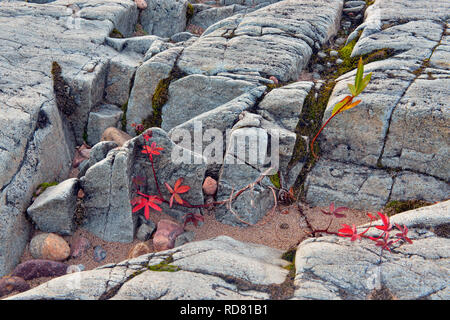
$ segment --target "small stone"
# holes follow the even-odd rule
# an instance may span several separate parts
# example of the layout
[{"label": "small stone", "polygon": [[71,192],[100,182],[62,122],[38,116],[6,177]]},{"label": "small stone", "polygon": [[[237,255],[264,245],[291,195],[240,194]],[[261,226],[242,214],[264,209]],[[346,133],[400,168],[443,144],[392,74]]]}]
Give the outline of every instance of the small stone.
[{"label": "small stone", "polygon": [[144,0],[134,0],[134,1],[136,4],[138,8],[138,9],[143,10],[147,8],[147,2]]},{"label": "small stone", "polygon": [[137,244],[129,251],[128,258],[129,259],[131,259],[139,257],[139,256],[147,254],[151,252],[151,251],[148,245],[143,242]]},{"label": "small stone", "polygon": [[192,231],[186,231],[178,236],[175,241],[174,247],[177,247],[189,242],[190,242],[194,239],[195,235],[196,234]]},{"label": "small stone", "polygon": [[64,263],[49,260],[39,259],[35,259],[33,260],[29,260],[20,264],[16,267],[12,273],[12,276],[20,277],[26,280],[30,280],[35,278],[44,277],[57,277],[66,274],[67,269],[68,265]]},{"label": "small stone", "polygon": [[83,237],[77,237],[73,242],[71,246],[72,250],[71,257],[73,258],[77,258],[82,256],[91,246],[89,240]]},{"label": "small stone", "polygon": [[79,272],[83,271],[80,269],[79,265],[71,265],[67,268],[66,273],[67,274]]},{"label": "small stone", "polygon": [[359,7],[345,8],[344,7],[343,12],[346,13],[354,13],[362,11],[364,8],[364,6],[357,6]]},{"label": "small stone", "polygon": [[177,223],[171,220],[163,219],[158,222],[157,229],[153,239],[153,244],[156,251],[161,251],[170,249],[174,248],[175,240],[178,236],[184,232],[183,227]]},{"label": "small stone", "polygon": [[335,40],[335,44],[338,46],[339,46],[343,45],[346,41],[346,39],[344,38],[338,38]]},{"label": "small stone", "polygon": [[316,80],[320,80],[321,78],[320,74],[316,72],[314,72],[313,75],[313,79]]},{"label": "small stone", "polygon": [[40,259],[58,261],[62,261],[68,258],[70,254],[70,248],[67,242],[61,237],[53,233],[43,233],[33,237],[30,243],[30,252],[34,259]]},{"label": "small stone", "polygon": [[180,32],[175,34],[170,37],[171,40],[176,43],[181,42],[187,41],[188,40],[194,36],[192,33],[188,32]]},{"label": "small stone", "polygon": [[342,64],[343,62],[343,60],[339,58],[336,60],[336,64]]},{"label": "small stone", "polygon": [[105,259],[107,254],[107,253],[101,246],[97,246],[95,247],[94,248],[94,260],[97,262],[99,262]]},{"label": "small stone", "polygon": [[30,289],[29,285],[23,278],[14,276],[7,276],[0,278],[0,297],[7,295],[15,291],[17,292],[21,292],[26,291]]},{"label": "small stone", "polygon": [[203,191],[206,195],[210,195],[213,196],[217,191],[217,181],[211,177],[209,175],[205,180],[203,184]]},{"label": "small stone", "polygon": [[325,53],[322,51],[321,51],[317,53],[318,57],[322,59],[326,58],[327,57],[326,53]]},{"label": "small stone", "polygon": [[325,70],[324,66],[320,64],[314,64],[313,66],[313,70],[316,72],[321,72]]},{"label": "small stone", "polygon": [[81,271],[84,271],[85,270],[85,266],[83,264],[79,264],[77,265]]},{"label": "small stone", "polygon": [[101,141],[111,141],[116,142],[118,146],[123,146],[124,143],[132,138],[132,137],[125,132],[117,128],[113,127],[108,127],[103,133],[101,137]]},{"label": "small stone", "polygon": [[137,232],[136,237],[138,240],[145,241],[149,240],[156,228],[156,226],[152,221],[148,220],[148,223],[144,223],[140,225]]},{"label": "small stone", "polygon": [[284,229],[285,230],[289,228],[289,225],[287,223],[283,223],[280,225],[280,229]]},{"label": "small stone", "polygon": [[338,51],[334,50],[331,50],[330,52],[330,56],[335,57],[337,57],[339,55]]}]

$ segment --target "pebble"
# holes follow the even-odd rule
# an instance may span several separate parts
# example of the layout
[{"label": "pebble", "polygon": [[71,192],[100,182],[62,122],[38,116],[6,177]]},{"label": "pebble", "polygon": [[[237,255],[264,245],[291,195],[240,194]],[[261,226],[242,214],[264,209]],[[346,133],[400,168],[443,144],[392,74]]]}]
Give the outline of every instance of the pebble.
[{"label": "pebble", "polygon": [[344,6],[348,8],[351,8],[360,6],[364,6],[366,5],[365,1],[347,1]]},{"label": "pebble", "polygon": [[65,275],[67,270],[68,265],[64,263],[55,261],[39,259],[32,259],[34,260],[29,260],[22,263],[17,266],[12,273],[12,276],[20,277],[26,280],[30,280],[35,278],[44,277],[55,277]]},{"label": "pebble", "polygon": [[360,6],[358,7],[344,8],[343,11],[345,13],[354,13],[362,11],[364,8],[364,6]]},{"label": "pebble", "polygon": [[91,244],[88,239],[87,239],[83,237],[78,237],[73,241],[71,246],[72,250],[71,256],[72,258],[76,258],[81,257],[84,253],[88,252],[87,251],[91,246]]},{"label": "pebble", "polygon": [[194,238],[195,237],[195,233],[192,231],[187,231],[177,236],[177,237],[174,244],[174,247],[177,247],[192,241]]},{"label": "pebble", "polygon": [[313,66],[313,70],[317,72],[321,72],[325,70],[324,66],[320,64],[314,64]]},{"label": "pebble", "polygon": [[346,39],[344,38],[338,38],[335,40],[335,44],[338,46],[339,46],[343,45],[346,41]]},{"label": "pebble", "polygon": [[143,242],[139,243],[138,243],[129,251],[128,255],[128,259],[131,259],[139,257],[139,256],[147,254],[151,252],[151,250],[148,245]]},{"label": "pebble", "polygon": [[316,72],[314,72],[313,75],[313,79],[316,80],[320,80],[321,78],[320,74]]},{"label": "pebble", "polygon": [[134,1],[136,4],[138,8],[139,9],[143,10],[147,8],[147,4],[145,0],[134,0]]},{"label": "pebble", "polygon": [[327,57],[326,53],[322,51],[321,51],[317,53],[318,57],[322,59]]},{"label": "pebble", "polygon": [[175,241],[176,237],[184,232],[183,227],[177,223],[171,220],[163,219],[158,222],[157,229],[153,239],[153,246],[156,251],[161,251],[170,249],[174,248]]},{"label": "pebble", "polygon": [[97,246],[95,247],[94,248],[94,256],[93,256],[95,261],[98,262],[99,262],[105,259],[107,254],[107,253],[101,246]]},{"label": "pebble", "polygon": [[29,285],[23,278],[15,276],[7,276],[0,278],[0,297],[4,296],[16,291],[17,292],[21,292],[26,291],[30,289]]},{"label": "pebble", "polygon": [[335,57],[337,57],[339,55],[338,51],[334,50],[331,50],[330,52],[330,56]]},{"label": "pebble", "polygon": [[152,221],[148,220],[149,223],[144,223],[140,225],[137,231],[136,238],[141,241],[145,241],[149,240],[156,228],[156,226]]},{"label": "pebble", "polygon": [[[84,266],[82,265],[71,265],[67,268],[66,273],[67,274],[74,273],[83,271],[84,270]],[[80,266],[83,266],[83,269],[80,268]]]},{"label": "pebble", "polygon": [[30,245],[30,252],[34,259],[40,259],[57,261],[61,261],[65,260],[69,257],[70,253],[70,248],[67,242],[61,237],[53,233],[42,233],[32,238]]},{"label": "pebble", "polygon": [[343,60],[339,58],[337,59],[336,60],[337,65],[338,64],[342,64],[343,62]]},{"label": "pebble", "polygon": [[211,177],[209,176],[204,180],[203,187],[203,192],[207,195],[211,195],[211,196],[215,195],[215,194],[217,190],[217,181]]}]

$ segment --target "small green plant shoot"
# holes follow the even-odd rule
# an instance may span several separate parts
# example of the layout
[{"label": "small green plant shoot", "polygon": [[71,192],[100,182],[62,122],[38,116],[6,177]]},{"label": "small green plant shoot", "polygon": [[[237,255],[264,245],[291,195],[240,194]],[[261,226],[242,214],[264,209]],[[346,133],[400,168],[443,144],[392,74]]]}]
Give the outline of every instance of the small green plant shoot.
[{"label": "small green plant shoot", "polygon": [[370,73],[363,77],[364,71],[363,61],[361,57],[358,64],[358,65],[354,84],[347,84],[351,94],[344,98],[333,107],[332,113],[328,120],[324,123],[316,135],[312,140],[310,146],[312,154],[317,160],[319,158],[314,152],[314,143],[317,138],[330,121],[338,114],[342,112],[350,109],[358,105],[362,101],[360,100],[353,101],[366,87],[370,81],[372,73]]}]

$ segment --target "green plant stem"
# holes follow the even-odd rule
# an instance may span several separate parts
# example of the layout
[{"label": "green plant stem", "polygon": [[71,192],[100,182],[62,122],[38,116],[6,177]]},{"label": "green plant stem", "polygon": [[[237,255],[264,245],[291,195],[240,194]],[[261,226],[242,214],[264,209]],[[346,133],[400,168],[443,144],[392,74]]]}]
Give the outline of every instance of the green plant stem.
[{"label": "green plant stem", "polygon": [[352,101],[354,97],[353,95],[350,100],[335,112],[322,126],[318,132],[312,140],[310,146],[312,154],[316,160],[317,159],[320,158],[315,154],[314,149],[314,143],[315,141],[322,131],[326,126],[332,119],[333,118],[342,111],[343,108],[349,105]]}]

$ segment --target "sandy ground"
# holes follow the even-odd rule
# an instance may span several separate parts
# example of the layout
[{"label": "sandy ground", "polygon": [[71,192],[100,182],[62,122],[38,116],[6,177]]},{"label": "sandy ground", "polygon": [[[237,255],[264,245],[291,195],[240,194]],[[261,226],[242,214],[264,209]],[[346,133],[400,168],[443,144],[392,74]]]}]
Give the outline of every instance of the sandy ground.
[{"label": "sandy ground", "polygon": [[[204,225],[196,227],[192,224],[188,224],[185,228],[186,231],[193,231],[195,235],[194,241],[198,241],[212,238],[222,235],[227,235],[237,240],[265,245],[285,251],[296,246],[302,241],[309,236],[305,216],[314,229],[325,229],[330,222],[330,216],[325,215],[319,210],[327,207],[317,207],[311,208],[304,204],[294,204],[289,206],[279,206],[276,211],[268,213],[265,218],[253,226],[245,227],[235,227],[218,222],[214,217],[213,213],[204,213]],[[63,262],[70,265],[77,264],[83,264],[87,271],[109,263],[117,263],[127,259],[130,250],[141,241],[137,240],[131,243],[106,242],[82,229],[78,229],[72,236],[63,237],[70,245],[76,237],[82,236],[87,238],[91,244],[91,248],[82,256],[75,259],[71,258]],[[351,209],[345,212],[346,218],[334,219],[329,230],[337,232],[342,223],[360,225],[370,221],[367,216],[367,212]],[[108,252],[106,258],[100,262],[93,261],[93,248],[99,245]],[[176,220],[163,213],[153,213],[150,219],[156,223],[162,219]],[[50,280],[52,278],[38,278],[27,281],[32,288]],[[32,259],[27,247],[22,257],[21,262]],[[145,242],[153,251],[152,238]],[[37,229],[33,235],[40,233]]]}]

